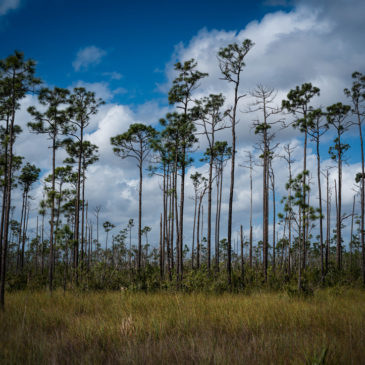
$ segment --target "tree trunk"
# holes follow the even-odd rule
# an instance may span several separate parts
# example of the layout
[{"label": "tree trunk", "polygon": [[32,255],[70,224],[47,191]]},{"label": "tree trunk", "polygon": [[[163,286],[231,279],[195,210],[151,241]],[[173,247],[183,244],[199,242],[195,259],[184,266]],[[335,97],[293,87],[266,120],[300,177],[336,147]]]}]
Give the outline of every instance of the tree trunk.
[{"label": "tree trunk", "polygon": [[[207,266],[209,272],[211,268],[211,217],[212,195],[212,186],[213,164],[213,156],[211,152],[210,156],[209,167],[208,188],[208,207],[207,218],[208,222],[207,229],[208,229],[207,234]],[[211,150],[214,145],[214,124],[212,124],[212,135]]]},{"label": "tree trunk", "polygon": [[22,205],[20,222],[18,236],[18,240],[17,257],[16,270],[17,274],[19,272],[19,268],[22,267],[21,262],[21,248],[20,250],[22,238],[23,223],[25,206],[25,191],[23,191],[22,200]]},{"label": "tree trunk", "polygon": [[[0,305],[2,309],[4,309],[5,301],[5,292],[6,270],[6,266],[8,243],[9,222],[11,203],[12,181],[13,154],[13,146],[15,137],[14,134],[15,110],[16,103],[14,93],[12,99],[12,105],[11,118],[9,132],[9,152],[6,169],[7,171],[6,175],[6,179],[7,179],[5,184],[6,188],[5,210],[4,223],[2,250],[1,260],[0,287]],[[14,89],[15,77],[15,73],[13,71],[13,91]]]},{"label": "tree trunk", "polygon": [[27,221],[29,217],[29,207],[27,207],[28,203],[28,194],[27,192],[25,193],[24,210],[23,224],[22,241],[21,258],[20,263],[21,271],[23,271],[24,267],[24,261],[25,249],[25,245],[27,229]]},{"label": "tree trunk", "polygon": [[183,150],[182,157],[181,176],[180,197],[180,212],[179,233],[179,248],[178,252],[179,260],[179,269],[178,278],[179,282],[181,282],[183,277],[183,221],[184,207],[184,203],[185,171],[185,166],[186,150],[184,145]]},{"label": "tree trunk", "polygon": [[241,281],[243,287],[244,285],[244,254],[243,250],[244,246],[243,237],[243,228],[241,224],[240,229],[240,237],[241,255]]},{"label": "tree trunk", "polygon": [[252,218],[253,198],[253,192],[252,173],[252,162],[250,158],[250,161],[250,205],[250,223],[249,242],[249,261],[251,271],[252,269],[252,249],[253,239],[252,234],[253,236]]},{"label": "tree trunk", "polygon": [[[337,218],[337,266],[340,271],[342,268],[342,229],[341,225],[342,221],[341,215],[342,201],[342,155],[340,151],[338,153],[338,195]],[[338,143],[340,147],[341,145],[340,134],[338,134]]]},{"label": "tree trunk", "polygon": [[[139,163],[139,205],[138,226],[138,250],[137,265],[137,269],[139,273],[141,269],[142,243],[142,187],[143,173],[142,168],[143,168],[142,164],[143,160],[140,160]],[[141,157],[142,155],[142,143],[141,145]]]},{"label": "tree trunk", "polygon": [[202,193],[199,198],[198,213],[197,230],[197,267],[199,270],[200,266],[200,229],[200,218],[201,206],[203,197]]},{"label": "tree trunk", "polygon": [[236,142],[236,134],[235,130],[236,122],[236,110],[238,102],[238,91],[239,79],[235,85],[234,98],[234,102],[232,120],[232,154],[231,158],[230,189],[229,196],[228,219],[228,223],[227,234],[228,238],[227,247],[227,278],[228,286],[231,287],[232,281],[232,265],[231,261],[232,243],[232,226],[233,200],[234,188],[235,166]]},{"label": "tree trunk", "polygon": [[360,203],[361,201],[360,207],[361,205],[360,212],[360,241],[362,253],[362,277],[363,285],[365,285],[365,228],[364,224],[365,206],[365,190],[364,186],[365,176],[364,150],[362,132],[362,125],[360,116],[358,113],[358,120],[359,132],[361,152],[361,170],[362,176],[360,182],[360,193],[361,197]]},{"label": "tree trunk", "polygon": [[[304,147],[303,168],[303,172],[302,191],[302,206],[304,207],[306,203],[306,167],[307,146],[307,130],[305,132],[304,143]],[[302,213],[302,222],[303,250],[303,269],[305,269],[306,265],[306,250],[307,242],[306,231],[308,223],[308,219],[307,214],[304,210]],[[306,119],[306,114],[304,114],[304,119]]]},{"label": "tree trunk", "polygon": [[272,168],[271,167],[272,184],[272,188],[273,208],[273,271],[275,274],[276,264],[276,213],[275,186],[275,181],[274,172]]},{"label": "tree trunk", "polygon": [[317,180],[318,184],[319,204],[319,209],[320,219],[319,217],[320,223],[320,239],[321,261],[321,279],[323,285],[324,279],[324,254],[323,233],[323,218],[322,199],[321,180],[320,161],[319,140],[319,136],[316,141],[317,163]]},{"label": "tree trunk", "polygon": [[195,235],[196,221],[197,203],[197,192],[195,192],[194,203],[194,214],[193,229],[192,246],[192,251],[191,260],[192,260],[191,264],[191,268],[194,269],[194,257],[195,239]]},{"label": "tree trunk", "polygon": [[330,200],[329,181],[329,171],[327,170],[326,178],[327,196],[327,210],[326,217],[327,215],[326,230],[326,243],[325,262],[325,269],[326,275],[328,272],[329,259],[330,249],[330,215],[331,211],[330,204],[331,204]]},{"label": "tree trunk", "polygon": [[350,238],[350,242],[349,246],[350,250],[350,272],[352,272],[352,266],[353,256],[352,258],[353,252],[353,227],[355,211],[355,201],[356,195],[354,195],[353,198],[353,204],[351,218],[351,223]]}]

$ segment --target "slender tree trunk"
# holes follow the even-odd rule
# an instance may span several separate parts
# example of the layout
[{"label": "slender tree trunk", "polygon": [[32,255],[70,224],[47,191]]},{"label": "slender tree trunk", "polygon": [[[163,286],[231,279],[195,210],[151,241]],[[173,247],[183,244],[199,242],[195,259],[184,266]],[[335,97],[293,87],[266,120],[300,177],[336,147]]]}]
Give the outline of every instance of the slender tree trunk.
[{"label": "slender tree trunk", "polygon": [[298,256],[299,254],[298,267],[298,291],[300,292],[302,289],[302,249],[301,244],[303,244],[303,240],[301,240],[301,237],[303,233],[301,231],[302,227],[306,228],[304,227],[306,226],[302,225],[303,218],[302,217],[302,212],[303,211],[299,210],[299,239],[298,241],[299,245]]},{"label": "slender tree trunk", "polygon": [[275,274],[276,264],[276,202],[275,197],[276,199],[275,192],[275,181],[274,172],[272,168],[271,167],[272,185],[272,189],[273,209],[273,271]]},{"label": "slender tree trunk", "polygon": [[201,215],[202,213],[201,220],[201,240],[200,240],[202,244],[204,238],[203,233],[204,235],[204,206],[202,203],[202,210],[200,211],[202,211]]},{"label": "slender tree trunk", "polygon": [[42,216],[42,220],[41,237],[41,271],[43,277],[44,269],[44,219],[45,213],[43,213]]},{"label": "slender tree trunk", "polygon": [[[264,150],[263,173],[263,261],[264,281],[267,282],[268,258],[268,243],[269,229],[268,224],[269,226],[269,196],[268,198],[269,193],[268,189],[269,189],[268,181],[269,167],[269,153],[268,148],[267,133],[265,129],[264,134]],[[266,115],[264,112],[264,124],[266,128]]]},{"label": "slender tree trunk", "polygon": [[79,273],[78,274],[79,262],[79,225],[80,221],[79,217],[80,211],[80,206],[81,184],[82,162],[83,150],[83,122],[81,122],[80,133],[80,138],[79,142],[80,144],[78,160],[77,182],[76,193],[75,219],[74,230],[75,243],[74,250],[74,267],[75,271],[76,285],[78,285]]},{"label": "slender tree trunk", "polygon": [[355,203],[356,195],[354,195],[353,198],[353,204],[351,218],[351,223],[350,238],[350,242],[349,246],[350,250],[350,271],[352,271],[352,267],[353,257],[352,258],[353,252],[353,227],[355,211]]},{"label": "slender tree trunk", "polygon": [[[211,152],[210,156],[209,167],[208,188],[208,208],[207,217],[208,221],[207,230],[208,228],[207,235],[207,266],[209,272],[211,268],[211,228],[212,196],[212,190],[213,160],[213,156]],[[211,147],[214,146],[214,126],[212,123],[212,138]]]},{"label": "slender tree trunk", "polygon": [[177,173],[178,175],[177,169],[177,165],[176,163],[176,168],[174,174],[174,203],[175,215],[174,213],[175,219],[176,239],[175,247],[176,251],[176,259],[174,262],[173,246],[172,249],[172,267],[173,269],[176,261],[177,268],[176,272],[179,273],[179,262],[178,258],[180,246],[179,243],[179,223],[178,206],[177,185]]},{"label": "slender tree trunk", "polygon": [[168,245],[167,250],[168,248],[168,270],[169,278],[170,282],[172,280],[173,260],[173,237],[174,227],[173,206],[173,200],[174,194],[173,189],[172,178],[173,172],[170,172],[168,181],[169,185],[169,213],[168,217],[169,227],[168,237],[169,237]]},{"label": "slender tree trunk", "polygon": [[241,224],[240,229],[240,236],[241,254],[241,281],[243,287],[244,285],[244,254],[243,249],[244,245],[243,238],[243,228]]},{"label": "slender tree trunk", "polygon": [[252,217],[253,201],[253,191],[252,172],[252,162],[250,158],[250,161],[250,206],[250,223],[249,242],[249,263],[251,271],[252,269],[252,253],[253,235]]},{"label": "slender tree trunk", "polygon": [[179,247],[180,247],[178,251],[179,255],[179,269],[178,278],[179,282],[181,282],[183,277],[183,226],[184,202],[184,198],[185,176],[185,166],[186,150],[184,145],[183,150],[182,156],[181,177],[180,198],[180,212],[179,233]]},{"label": "slender tree trunk", "polygon": [[[337,217],[337,266],[340,271],[342,268],[342,229],[341,225],[342,221],[341,213],[342,203],[342,155],[340,151],[338,153],[338,190],[337,194],[338,194]],[[341,145],[340,134],[338,134],[338,143],[340,147]]]},{"label": "slender tree trunk", "polygon": [[219,192],[220,180],[220,176],[218,166],[216,169],[216,189],[216,206],[215,225],[215,271],[219,273],[219,246],[218,227],[218,220],[219,200]]},{"label": "slender tree trunk", "polygon": [[194,269],[194,257],[195,239],[195,234],[196,222],[197,204],[197,192],[195,192],[194,203],[194,214],[193,229],[192,246],[192,251],[191,260],[192,260],[191,264],[191,268]]},{"label": "slender tree trunk", "polygon": [[162,230],[162,248],[161,246],[162,252],[161,251],[162,257],[161,256],[162,263],[162,278],[164,277],[165,269],[165,253],[166,249],[167,223],[167,195],[166,188],[167,190],[166,183],[167,178],[166,173],[166,165],[164,162],[163,167],[163,220],[162,225],[163,223]]},{"label": "slender tree trunk", "polygon": [[18,242],[17,255],[16,272],[18,273],[20,267],[22,267],[21,262],[21,244],[22,238],[23,222],[24,218],[25,202],[25,191],[23,191],[22,200],[22,205],[20,222],[18,236]]},{"label": "slender tree trunk", "polygon": [[330,204],[331,204],[330,199],[329,180],[329,171],[327,170],[326,178],[327,196],[327,211],[326,215],[327,219],[326,226],[326,243],[325,262],[325,269],[326,275],[328,272],[329,259],[330,249],[330,215],[331,211]]},{"label": "slender tree trunk", "polygon": [[321,261],[321,279],[323,285],[325,272],[324,271],[324,253],[323,232],[323,216],[322,199],[321,178],[321,169],[320,171],[321,163],[320,159],[319,142],[319,136],[316,141],[317,163],[317,180],[318,184],[319,204],[319,210],[320,218],[319,216],[320,230],[320,239]]},{"label": "slender tree trunk", "polygon": [[199,198],[198,212],[197,229],[197,267],[199,270],[200,266],[200,236],[200,224],[201,208],[203,196],[202,193]]},{"label": "slender tree trunk", "polygon": [[162,213],[160,216],[160,255],[159,260],[160,260],[159,264],[160,268],[160,275],[161,281],[163,278],[163,224]]},{"label": "slender tree trunk", "polygon": [[[10,125],[9,132],[9,151],[6,169],[7,170],[6,177],[6,194],[4,224],[3,236],[1,261],[0,286],[0,303],[1,309],[4,309],[5,301],[5,292],[6,270],[8,242],[9,222],[11,203],[12,181],[13,155],[13,146],[15,137],[14,134],[15,110],[16,104],[15,100],[15,96],[13,94],[12,101],[12,108]],[[15,73],[13,71],[13,91],[14,89],[15,77]]]},{"label": "slender tree trunk", "polygon": [[365,225],[364,221],[365,211],[365,190],[364,186],[365,176],[365,168],[364,153],[364,149],[362,131],[362,126],[360,114],[358,113],[357,117],[358,117],[359,134],[360,138],[361,156],[361,172],[362,174],[360,182],[360,208],[360,241],[362,253],[362,277],[363,285],[365,285]]},{"label": "slender tree trunk", "polygon": [[56,148],[56,135],[53,136],[52,145],[52,188],[51,205],[51,209],[50,232],[50,242],[49,265],[49,289],[52,294],[53,286],[53,273],[54,269],[53,265],[54,261],[54,226],[55,204],[55,170]]},{"label": "slender tree trunk", "polygon": [[335,191],[335,197],[336,217],[336,254],[337,268],[340,269],[341,263],[341,256],[340,251],[341,247],[340,242],[338,238],[339,238],[339,209],[338,194],[337,183],[335,179],[334,183]]},{"label": "slender tree trunk", "polygon": [[[139,273],[141,269],[142,249],[142,190],[143,170],[142,172],[143,167],[142,165],[143,161],[141,159],[139,162],[139,206],[138,227],[138,248],[137,269]],[[141,144],[141,157],[142,155],[142,142]]]},{"label": "slender tree trunk", "polygon": [[23,271],[24,267],[24,261],[25,249],[25,245],[27,229],[27,220],[29,216],[29,207],[27,207],[28,203],[28,194],[26,191],[25,195],[24,210],[23,228],[22,237],[22,241],[21,258],[20,263],[21,271]]},{"label": "slender tree trunk", "polygon": [[229,196],[228,219],[228,224],[227,233],[228,237],[227,248],[227,276],[228,286],[231,287],[232,281],[232,272],[231,253],[232,249],[231,245],[232,241],[232,226],[233,200],[234,188],[235,166],[236,144],[236,133],[235,129],[236,125],[236,111],[239,99],[238,94],[238,90],[240,79],[239,72],[237,76],[237,81],[235,82],[234,97],[234,103],[232,113],[232,147],[231,168],[231,172],[230,191]]},{"label": "slender tree trunk", "polygon": [[[307,139],[308,135],[306,129],[305,133],[304,142],[304,148],[303,167],[303,171],[302,192],[302,206],[304,207],[306,203],[306,180],[307,158]],[[302,215],[302,222],[303,250],[303,267],[305,270],[306,264],[306,248],[307,244],[306,229],[308,223],[308,219],[307,215],[303,210]],[[306,119],[306,114],[304,114],[304,119]]]},{"label": "slender tree trunk", "polygon": [[[7,177],[8,155],[8,143],[5,143],[4,154],[4,174],[3,187],[2,192],[3,190],[2,203],[1,225],[0,230],[0,279],[1,281],[2,265],[3,259],[2,261],[4,231],[5,217],[6,208],[7,204],[6,199],[7,201],[7,181],[8,181]],[[5,135],[7,136],[9,133],[9,116],[8,114],[6,121]]]},{"label": "slender tree trunk", "polygon": [[83,271],[84,267],[84,254],[85,234],[84,230],[85,222],[85,169],[86,168],[82,167],[82,203],[81,210],[82,208],[81,227],[81,268]]},{"label": "slender tree trunk", "polygon": [[[291,206],[291,202],[289,199],[289,213],[288,230],[289,235],[288,240],[289,240],[288,245],[288,275],[290,279],[291,273],[291,266],[292,268],[291,257],[292,237],[292,225]],[[288,147],[288,163],[289,177],[289,181],[293,180],[292,179],[292,171],[291,164],[292,162],[291,157],[290,144]],[[291,195],[291,189],[289,186],[288,195],[288,200]]]}]

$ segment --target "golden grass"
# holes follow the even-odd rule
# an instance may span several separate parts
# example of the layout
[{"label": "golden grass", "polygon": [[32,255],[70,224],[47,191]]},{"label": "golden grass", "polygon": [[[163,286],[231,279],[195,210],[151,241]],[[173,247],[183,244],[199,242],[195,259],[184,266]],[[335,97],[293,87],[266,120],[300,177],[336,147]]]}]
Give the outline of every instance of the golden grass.
[{"label": "golden grass", "polygon": [[165,364],[294,364],[317,363],[323,350],[328,349],[326,364],[360,364],[365,362],[365,291],[353,289],[344,289],[339,291],[323,290],[316,292],[314,296],[308,299],[291,298],[282,293],[228,294],[221,295],[157,293],[153,294],[108,292],[88,293],[71,293],[55,292],[52,297],[46,292],[18,292],[7,295],[6,311],[0,314],[0,364],[7,364]]}]

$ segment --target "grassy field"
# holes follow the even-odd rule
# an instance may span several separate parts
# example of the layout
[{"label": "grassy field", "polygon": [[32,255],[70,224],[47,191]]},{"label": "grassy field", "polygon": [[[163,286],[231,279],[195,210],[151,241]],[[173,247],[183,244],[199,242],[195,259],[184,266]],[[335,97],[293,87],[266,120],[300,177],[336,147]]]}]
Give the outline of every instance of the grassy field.
[{"label": "grassy field", "polygon": [[19,292],[8,294],[5,313],[0,313],[0,364],[111,364],[119,363],[134,364],[295,364],[365,364],[365,291],[341,288],[316,291],[313,297],[302,299],[292,298],[283,293],[226,294],[220,295],[157,293],[153,294],[114,292],[84,293],[71,293],[55,292],[52,297],[48,293]]}]

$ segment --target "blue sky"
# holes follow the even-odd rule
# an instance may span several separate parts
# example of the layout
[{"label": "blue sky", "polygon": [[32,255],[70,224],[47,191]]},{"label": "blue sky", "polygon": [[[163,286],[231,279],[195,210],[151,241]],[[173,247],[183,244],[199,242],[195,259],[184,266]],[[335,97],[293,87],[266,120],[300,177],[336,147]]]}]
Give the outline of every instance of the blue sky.
[{"label": "blue sky", "polygon": [[[256,44],[247,56],[246,67],[242,75],[242,93],[247,93],[259,83],[277,89],[276,105],[280,105],[290,89],[305,82],[310,82],[321,88],[321,96],[314,101],[316,106],[326,106],[338,101],[347,102],[342,89],[351,85],[351,73],[356,70],[364,73],[365,50],[363,46],[365,4],[364,0],[321,0],[211,1],[130,1],[0,0],[0,57],[4,58],[16,49],[24,52],[26,57],[37,60],[37,73],[47,85],[64,87],[85,86],[107,101],[93,119],[86,138],[99,146],[100,160],[89,169],[86,189],[90,207],[102,205],[101,220],[109,220],[120,228],[124,227],[130,218],[137,218],[138,176],[136,167],[132,161],[118,159],[113,153],[110,144],[110,137],[125,131],[131,123],[142,122],[156,125],[158,120],[168,111],[167,92],[175,75],[173,68],[174,62],[195,58],[201,71],[210,73],[193,96],[197,97],[220,92],[226,95],[226,107],[230,105],[232,98],[232,87],[221,80],[216,55],[219,48],[249,38]],[[17,140],[16,152],[41,167],[46,176],[50,166],[48,142],[43,136],[29,135],[26,124],[30,120],[25,108],[38,103],[36,96],[28,95],[17,118],[24,131]],[[257,141],[251,127],[253,119],[260,116],[244,113],[253,100],[247,97],[242,100],[239,110],[240,123],[237,127],[237,165],[243,164],[246,150],[252,150],[257,158],[260,153],[252,148]],[[358,132],[354,128],[344,140],[352,145],[348,155],[348,164],[344,166],[344,186],[343,201],[345,214],[351,210],[354,191],[354,174],[359,171],[359,149]],[[238,232],[240,223],[248,222],[249,176],[247,170],[237,166],[233,229]],[[158,178],[146,175],[144,198],[144,225],[158,227],[158,213],[161,209],[161,192]],[[288,128],[277,134],[276,142],[282,143],[277,154],[282,154],[282,146],[287,143],[296,144],[294,173],[301,171],[303,155],[300,132]],[[256,166],[254,174],[254,238],[260,239],[262,210],[261,186],[262,170]],[[278,196],[286,194],[287,167],[283,159],[278,158],[274,160]],[[193,204],[190,198],[193,194],[192,184],[187,180],[185,235],[189,240],[192,227]],[[327,152],[334,133],[327,133],[321,144],[323,167],[331,165]],[[35,223],[38,202],[42,197],[42,184],[34,188],[31,221]],[[309,144],[307,165],[315,173],[316,165],[313,145]],[[187,171],[187,176],[197,171],[207,174],[207,165],[197,163]],[[229,189],[229,167],[224,178],[223,200],[227,201]],[[206,141],[200,137],[197,159],[206,148]],[[223,131],[218,139],[231,141],[230,131]],[[314,173],[313,178],[313,203],[317,201]],[[57,160],[60,165],[65,156],[61,149]],[[331,169],[331,183],[336,179],[336,169]],[[158,232],[154,228],[150,237],[158,239]],[[223,204],[223,222],[228,207]],[[222,235],[227,225],[222,222]],[[247,234],[248,227],[244,223],[244,230]]]},{"label": "blue sky", "polygon": [[[86,82],[99,82],[108,79],[105,73],[116,72],[124,76],[120,80],[110,80],[111,87],[122,88],[127,92],[115,95],[114,101],[138,104],[153,98],[163,98],[156,85],[166,81],[164,71],[165,64],[170,61],[176,45],[182,42],[186,44],[201,28],[224,30],[241,30],[251,19],[260,19],[273,7],[254,1],[249,2],[232,0],[224,1],[190,0],[182,2],[164,0],[152,1],[104,1],[30,0],[21,0],[17,9],[9,10],[5,17],[0,18],[0,31],[1,57],[5,57],[16,49],[23,51],[26,56],[38,61],[38,73],[47,84],[67,87],[75,81],[81,79]],[[78,51],[90,45],[105,51],[100,62],[76,72],[72,65]]]}]

